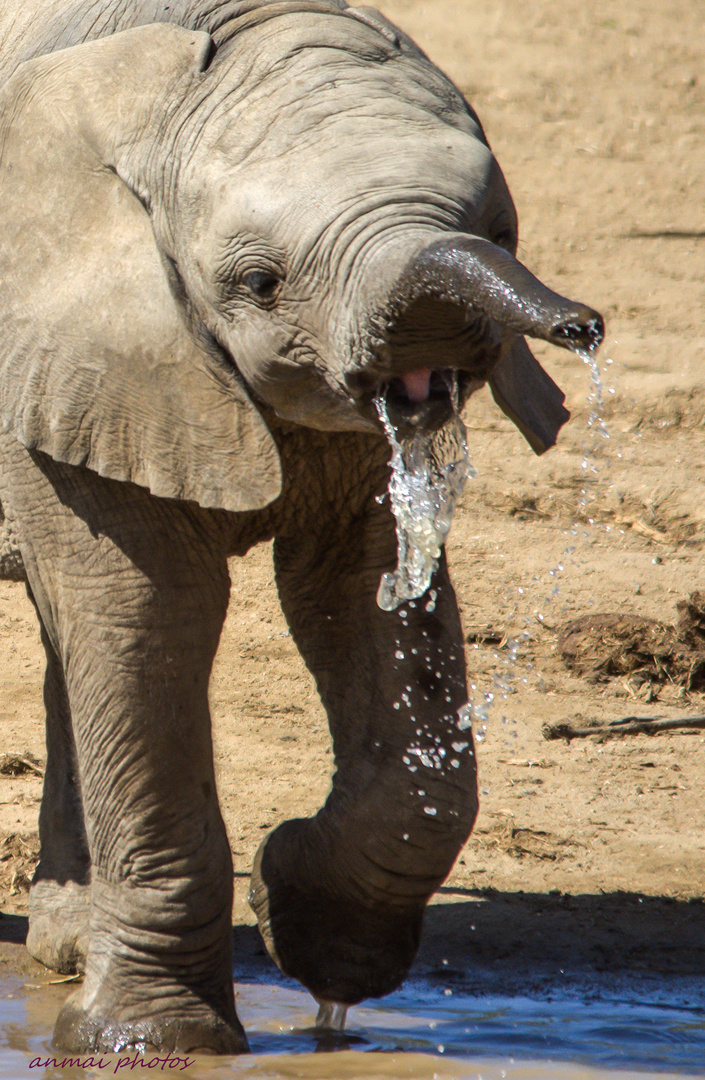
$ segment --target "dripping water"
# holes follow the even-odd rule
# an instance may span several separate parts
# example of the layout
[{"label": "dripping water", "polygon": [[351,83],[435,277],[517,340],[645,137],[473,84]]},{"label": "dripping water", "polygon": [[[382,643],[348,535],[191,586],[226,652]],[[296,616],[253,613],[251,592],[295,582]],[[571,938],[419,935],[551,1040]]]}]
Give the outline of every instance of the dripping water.
[{"label": "dripping water", "polygon": [[380,392],[375,399],[375,405],[392,450],[388,488],[391,508],[396,521],[397,545],[397,569],[382,576],[376,601],[382,610],[393,611],[407,600],[420,599],[428,590],[450,528],[454,511],[467,479],[476,475],[469,457],[465,427],[459,415],[457,381],[455,375],[451,392],[454,408],[454,416],[441,430],[433,433],[416,433],[408,439],[398,439],[396,430],[389,417],[384,395]]},{"label": "dripping water", "polygon": [[[467,705],[459,711],[457,726],[460,731],[472,727],[476,742],[481,743],[486,737],[490,711],[494,711],[498,704],[516,692],[516,687],[519,651],[532,637],[531,629],[533,621],[544,622],[544,615],[540,609],[531,616],[525,614],[524,621],[526,629],[513,637],[507,636],[501,645],[502,653],[495,652],[495,661],[501,661],[500,671],[493,675],[493,688],[484,692],[474,683],[469,684],[471,692]],[[596,346],[591,348],[575,347],[570,349],[589,367],[590,381],[587,398],[588,411],[587,438],[583,448],[582,470],[598,474],[600,453],[603,445],[610,437],[603,415],[604,405],[604,390]],[[560,590],[560,578],[567,564],[575,561],[576,545],[568,544],[557,564],[547,571],[551,581],[551,591],[542,596],[541,607],[555,602]],[[586,486],[580,500],[581,511],[591,525],[587,505],[590,495]],[[571,535],[576,536],[579,530],[575,522],[571,529]],[[543,590],[543,584],[538,576],[533,581]],[[517,592],[527,600],[525,589],[520,587]],[[534,670],[532,665],[527,663],[527,672]],[[503,723],[508,723],[508,717],[502,716]],[[542,684],[540,672],[537,681]],[[529,682],[525,676],[522,681]]]},{"label": "dripping water", "polygon": [[[590,368],[590,377],[591,385],[588,397],[589,413],[587,426],[589,432],[595,432],[596,436],[592,446],[585,447],[582,465],[583,471],[588,469],[590,456],[596,453],[600,441],[609,439],[610,437],[602,415],[604,404],[603,386],[595,349],[578,348],[574,350],[576,355]],[[596,466],[592,466],[592,472],[597,472]]]}]

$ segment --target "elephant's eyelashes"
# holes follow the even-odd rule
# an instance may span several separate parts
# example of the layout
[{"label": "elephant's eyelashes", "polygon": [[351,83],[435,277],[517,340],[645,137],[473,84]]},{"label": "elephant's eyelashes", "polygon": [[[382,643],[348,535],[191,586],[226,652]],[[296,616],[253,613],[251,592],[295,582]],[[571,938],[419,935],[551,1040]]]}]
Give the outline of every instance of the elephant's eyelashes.
[{"label": "elephant's eyelashes", "polygon": [[243,282],[250,292],[256,297],[261,300],[272,300],[276,294],[282,282],[280,278],[268,271],[261,270],[259,271],[250,271],[242,278]]}]

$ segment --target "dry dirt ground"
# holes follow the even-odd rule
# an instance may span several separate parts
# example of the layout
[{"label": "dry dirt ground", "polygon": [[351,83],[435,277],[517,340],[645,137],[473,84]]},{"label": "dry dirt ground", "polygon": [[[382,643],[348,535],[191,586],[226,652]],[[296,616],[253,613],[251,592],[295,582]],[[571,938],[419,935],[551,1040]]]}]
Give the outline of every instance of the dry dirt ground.
[{"label": "dry dirt ground", "polygon": [[[667,657],[615,676],[571,674],[559,656],[556,630],[568,620],[601,612],[676,622],[676,602],[705,587],[705,331],[705,43],[701,5],[687,0],[535,0],[531,5],[492,0],[390,0],[381,5],[455,80],[476,106],[515,197],[521,224],[520,256],[547,284],[603,310],[609,327],[601,358],[605,405],[595,406],[588,370],[581,362],[548,347],[536,351],[566,391],[573,417],[556,448],[539,460],[483,392],[467,408],[469,442],[478,477],[468,485],[448,548],[468,640],[468,668],[476,699],[495,694],[478,757],[482,807],[475,832],[429,913],[421,966],[470,981],[474,972],[585,966],[591,969],[705,975],[705,730],[611,740],[544,741],[541,725],[568,717],[691,716],[705,711],[702,694],[674,677]],[[292,644],[273,589],[268,548],[232,563],[233,597],[211,688],[221,801],[235,857],[235,935],[249,949],[257,948],[245,899],[248,871],[260,838],[280,819],[313,813],[327,794],[332,760],[326,723],[309,676]],[[0,750],[43,760],[41,657],[37,630],[21,586],[0,583]],[[6,938],[21,936],[33,858],[41,783],[36,767],[21,776],[0,776],[0,899]],[[609,438],[589,418],[600,411]]]}]

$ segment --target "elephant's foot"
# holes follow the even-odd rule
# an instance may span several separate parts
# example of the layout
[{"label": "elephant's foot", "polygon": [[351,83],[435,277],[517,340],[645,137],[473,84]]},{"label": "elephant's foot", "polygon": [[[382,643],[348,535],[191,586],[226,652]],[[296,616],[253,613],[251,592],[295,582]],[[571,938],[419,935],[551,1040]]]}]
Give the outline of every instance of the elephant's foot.
[{"label": "elephant's foot", "polygon": [[72,974],[84,971],[88,940],[88,926],[90,899],[90,886],[70,881],[63,885],[51,880],[41,880],[32,885],[29,895],[29,927],[26,946],[32,956],[47,967],[62,974]]},{"label": "elephant's foot", "polygon": [[[191,1003],[181,999],[172,1005],[172,1011],[178,1010],[178,1016],[156,1013],[160,1000],[159,987],[153,986],[154,998],[140,1009],[120,1009],[117,1016],[104,1017],[97,1015],[94,1008],[86,1008],[84,987],[68,999],[60,1012],[55,1025],[53,1044],[58,1049],[78,1054],[120,1053],[135,1050],[141,1053],[163,1052],[168,1051],[178,1054],[210,1053],[221,1054],[236,1054],[248,1052],[249,1048],[244,1030],[233,1010],[228,1021],[194,997]],[[182,998],[187,996],[182,989]]]},{"label": "elephant's foot", "polygon": [[83,983],[76,988],[59,1013],[54,1032],[54,1046],[72,1053],[111,1053],[131,1050],[153,1052],[237,1054],[249,1050],[245,1033],[236,1014],[232,973],[232,942],[229,905],[222,905],[217,918],[203,926],[185,926],[184,890],[172,903],[166,889],[117,886],[93,877],[91,900],[90,938]]}]

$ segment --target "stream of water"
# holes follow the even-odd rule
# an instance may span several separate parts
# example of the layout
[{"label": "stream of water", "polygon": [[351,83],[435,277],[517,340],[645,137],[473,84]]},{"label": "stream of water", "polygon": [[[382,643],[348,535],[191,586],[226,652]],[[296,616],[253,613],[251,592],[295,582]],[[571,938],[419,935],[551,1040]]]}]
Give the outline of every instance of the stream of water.
[{"label": "stream of water", "polygon": [[400,441],[389,417],[384,396],[375,398],[375,405],[392,450],[388,490],[392,512],[396,520],[398,565],[395,571],[382,576],[377,597],[378,606],[384,611],[393,611],[406,601],[418,599],[428,591],[445,541],[450,529],[455,508],[468,478],[476,474],[470,461],[466,438],[466,430],[458,411],[457,382],[451,389],[455,408],[453,417],[439,432],[417,433],[411,438]]}]

